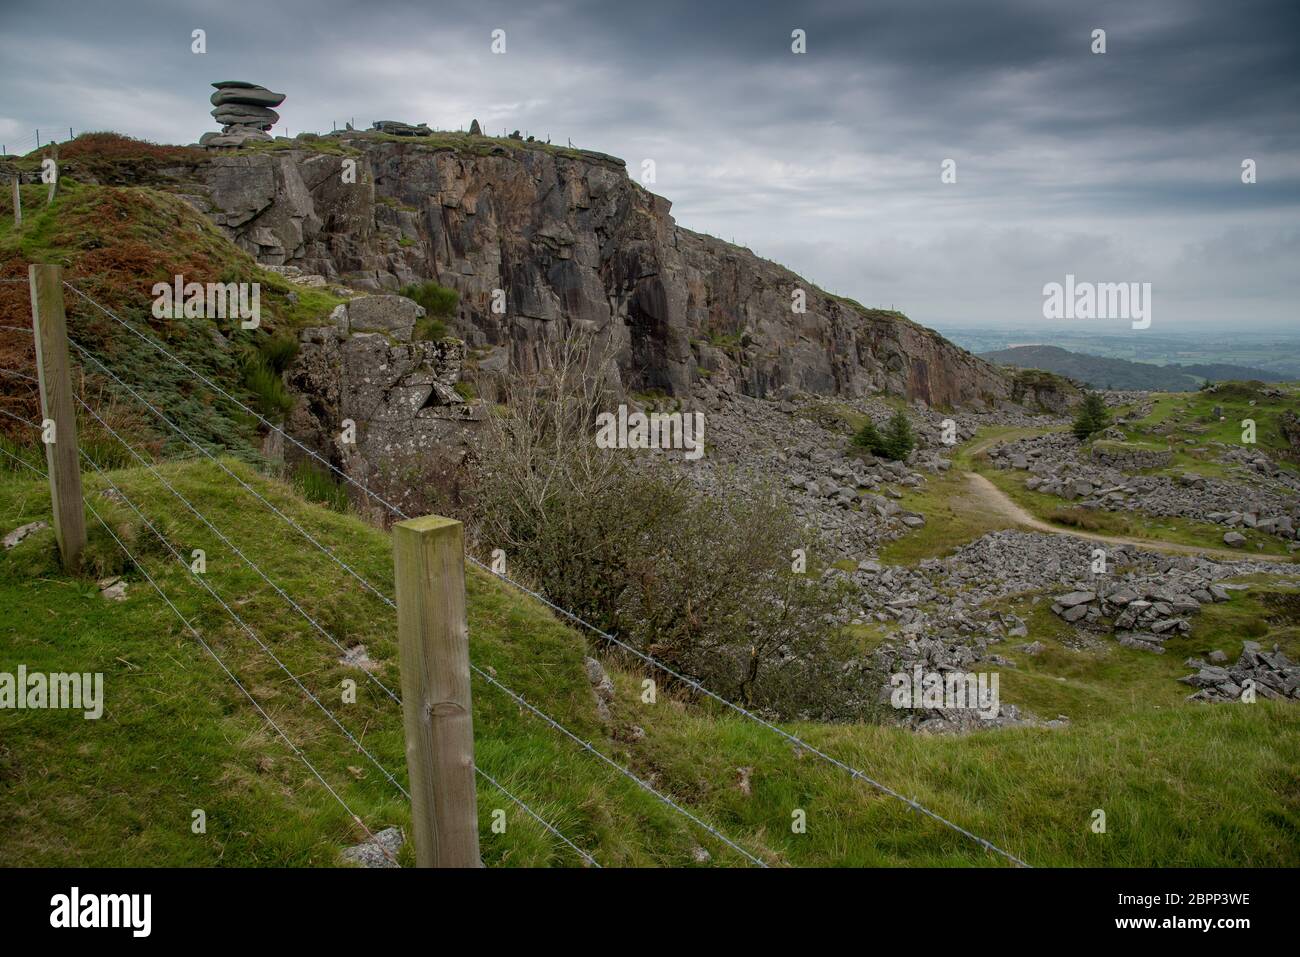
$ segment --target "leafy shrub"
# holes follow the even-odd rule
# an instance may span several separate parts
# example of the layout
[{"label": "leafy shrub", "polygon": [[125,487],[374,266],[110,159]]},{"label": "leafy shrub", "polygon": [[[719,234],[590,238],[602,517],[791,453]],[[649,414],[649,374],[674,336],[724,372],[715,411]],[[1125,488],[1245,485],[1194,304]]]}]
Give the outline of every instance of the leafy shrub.
[{"label": "leafy shrub", "polygon": [[792,572],[791,551],[815,547],[815,539],[769,494],[720,493],[705,498],[679,475],[632,461],[627,452],[597,448],[592,434],[595,415],[617,400],[602,387],[605,362],[585,345],[568,339],[554,346],[560,356],[544,360],[542,372],[511,377],[509,403],[490,412],[481,459],[492,464],[476,490],[475,536],[484,549],[504,548],[515,573],[534,583],[554,601],[730,699],[784,718],[860,719],[874,709],[879,678],[868,676],[834,617],[841,598],[838,585],[815,574]]},{"label": "leafy shrub", "polygon": [[458,291],[442,286],[433,280],[420,284],[410,284],[400,290],[400,294],[415,301],[426,309],[429,316],[447,318],[454,316],[459,300]]}]

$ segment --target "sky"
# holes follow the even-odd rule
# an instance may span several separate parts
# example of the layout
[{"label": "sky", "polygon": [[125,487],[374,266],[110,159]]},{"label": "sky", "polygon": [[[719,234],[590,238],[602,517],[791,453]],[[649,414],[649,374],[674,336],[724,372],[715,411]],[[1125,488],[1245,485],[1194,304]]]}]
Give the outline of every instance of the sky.
[{"label": "sky", "polygon": [[[13,153],[72,130],[112,130],[160,142],[190,143],[215,126],[208,101],[213,80],[246,79],[286,94],[279,134],[390,119],[460,130],[476,117],[488,132],[515,130],[621,156],[637,180],[654,164],[650,189],[671,199],[678,224],[739,243],[829,290],[869,305],[897,308],[926,325],[1034,328],[1096,329],[1107,334],[1300,329],[1300,2],[1244,0],[998,0],[825,0],[811,3],[534,0],[526,3],[326,0],[262,2],[0,0],[0,141]],[[1044,285],[1075,282],[1151,284],[1150,326],[1136,330],[1124,316],[1068,321],[1044,317]],[[1254,160],[1256,183],[1241,182],[1246,159]],[[193,31],[203,30],[207,52],[194,53]],[[795,30],[804,31],[806,52],[793,52]],[[1094,52],[1096,30],[1105,30],[1105,53]],[[494,31],[504,31],[504,52],[493,52]],[[946,160],[956,181],[942,181]]]}]

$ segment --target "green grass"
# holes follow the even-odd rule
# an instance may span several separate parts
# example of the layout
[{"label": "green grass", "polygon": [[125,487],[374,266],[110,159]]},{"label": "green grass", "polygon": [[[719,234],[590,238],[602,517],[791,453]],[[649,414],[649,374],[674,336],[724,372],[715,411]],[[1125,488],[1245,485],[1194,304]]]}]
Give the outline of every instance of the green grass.
[{"label": "green grass", "polygon": [[[122,604],[103,602],[89,582],[61,575],[48,530],[0,559],[0,670],[104,671],[108,708],[99,723],[63,712],[0,711],[0,864],[328,865],[361,834],[173,616],[137,571],[129,573],[129,598]],[[520,710],[500,692],[475,680],[476,755],[479,765],[607,864],[686,864],[698,839],[724,864],[728,853],[629,783]],[[337,663],[338,653],[145,472],[117,472],[112,477],[188,556],[191,547],[207,550],[208,581],[400,781],[405,779],[400,710],[357,671]],[[143,556],[144,566],[369,827],[409,826],[406,802],[228,617],[128,512],[96,495],[103,481],[87,477],[88,496]],[[394,614],[213,467],[184,462],[161,467],[164,475],[347,647],[363,642],[388,687],[398,687]],[[583,643],[536,606],[471,568],[467,584],[474,660],[585,738],[603,737],[582,668]],[[286,485],[263,479],[234,459],[226,463],[389,595],[393,594],[388,536],[351,517],[305,505]],[[490,786],[479,782],[484,859],[492,866],[572,865],[578,860]],[[49,502],[40,482],[12,478],[0,483],[0,512],[13,524],[45,514]],[[487,826],[493,808],[507,809],[507,834],[495,835]],[[193,808],[207,811],[208,835],[189,832]],[[358,679],[357,704],[341,703],[343,678]],[[93,535],[91,554],[116,553],[102,529]]]},{"label": "green grass", "polygon": [[[0,712],[0,864],[329,865],[360,833],[133,570],[126,603],[105,603],[88,582],[61,574],[48,530],[0,557],[0,670],[103,671],[108,709],[99,723],[61,712]],[[1208,706],[1183,703],[1173,652],[1161,658],[1118,648],[1098,664],[1060,647],[1007,676],[1004,697],[1076,719],[1065,730],[1017,729],[953,738],[920,736],[888,727],[802,725],[794,729],[811,742],[1038,865],[1295,865],[1298,861],[1300,721],[1293,705]],[[582,666],[586,642],[535,604],[471,568],[467,584],[472,660],[600,748],[653,780],[676,800],[773,864],[999,866],[978,847],[728,711],[684,702],[663,687],[655,705],[641,703],[641,673],[608,661],[616,686],[614,733],[600,726]],[[740,858],[475,678],[473,689],[477,762],[606,865],[686,865],[697,843],[709,849],[714,865],[738,865]],[[127,469],[112,476],[183,551],[206,549],[209,582],[399,779],[404,779],[400,714],[379,690],[361,679],[356,704],[341,704],[341,681],[361,676],[147,473]],[[89,476],[88,498],[137,549],[146,568],[369,827],[409,826],[406,803],[155,542],[124,507],[104,501],[99,477]],[[393,613],[210,465],[189,461],[161,466],[163,474],[347,647],[362,642],[390,688],[398,683]],[[389,537],[352,517],[307,504],[291,489],[232,459],[226,463],[387,594],[392,586]],[[577,858],[482,782],[479,804],[484,860],[491,866],[571,866]],[[41,481],[0,477],[0,512],[5,529],[46,514],[49,499]],[[1235,602],[1208,610],[1196,624],[1229,636],[1260,611]],[[115,547],[98,531],[88,550],[99,572],[112,572]],[[494,807],[508,810],[508,833],[496,836],[487,825]],[[1095,836],[1087,825],[1096,807],[1107,810],[1109,833]],[[206,836],[189,832],[195,807],[209,815]],[[791,811],[807,811],[808,833],[790,833]],[[1194,632],[1189,645],[1221,643],[1218,635]],[[864,625],[863,643],[878,641],[880,629]],[[750,768],[748,795],[740,786],[741,768]]]},{"label": "green grass", "polygon": [[[1293,454],[1280,432],[1279,421],[1284,412],[1300,413],[1300,399],[1294,387],[1273,385],[1286,393],[1281,398],[1267,397],[1246,383],[1226,383],[1217,392],[1155,394],[1151,411],[1145,416],[1121,427],[1130,440],[1162,446],[1172,445],[1176,457],[1171,471],[1193,471],[1217,477],[1227,474],[1227,470],[1213,460],[1220,452],[1209,444],[1218,441],[1226,445],[1258,449],[1289,468],[1296,464],[1285,460]],[[1243,446],[1243,419],[1253,419],[1257,425],[1255,446]],[[1216,405],[1222,409],[1222,422],[1212,414]],[[1207,452],[1195,451],[1198,446],[1211,446]],[[1190,447],[1184,439],[1195,440]]]},{"label": "green grass", "polygon": [[883,546],[879,552],[881,560],[893,564],[913,564],[923,559],[946,556],[957,548],[991,532],[1009,527],[1007,522],[985,510],[970,497],[966,472],[974,469],[973,450],[981,449],[996,441],[1009,441],[1040,434],[1050,430],[1019,427],[1001,426],[981,430],[975,438],[954,448],[951,457],[952,466],[949,471],[927,476],[925,485],[915,489],[907,489],[899,503],[902,508],[925,515],[926,524]]},{"label": "green grass", "polygon": [[335,478],[332,472],[310,460],[303,460],[295,468],[292,475],[292,483],[297,492],[307,501],[324,506],[338,512],[346,512],[349,507],[349,498],[343,483]]}]

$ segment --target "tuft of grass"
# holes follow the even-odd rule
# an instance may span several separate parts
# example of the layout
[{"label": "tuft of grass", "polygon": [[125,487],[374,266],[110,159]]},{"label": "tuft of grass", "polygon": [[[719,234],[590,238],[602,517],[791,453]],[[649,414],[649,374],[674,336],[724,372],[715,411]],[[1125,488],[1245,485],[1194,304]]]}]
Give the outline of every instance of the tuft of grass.
[{"label": "tuft of grass", "polygon": [[413,339],[417,341],[439,341],[452,335],[450,328],[444,320],[431,316],[427,316],[417,321],[412,333]]},{"label": "tuft of grass", "polygon": [[259,351],[267,366],[278,374],[282,374],[289,366],[297,355],[299,350],[298,340],[290,336],[282,335],[267,339],[259,346]]},{"label": "tuft of grass", "polygon": [[309,461],[304,460],[298,464],[293,473],[292,484],[299,494],[307,501],[324,506],[338,512],[346,512],[349,507],[349,498],[346,490],[340,482],[335,479],[332,472]]},{"label": "tuft of grass", "polygon": [[261,414],[269,419],[280,420],[291,411],[296,401],[285,385],[282,377],[260,353],[252,353],[245,360],[242,367],[243,384],[253,396]]}]

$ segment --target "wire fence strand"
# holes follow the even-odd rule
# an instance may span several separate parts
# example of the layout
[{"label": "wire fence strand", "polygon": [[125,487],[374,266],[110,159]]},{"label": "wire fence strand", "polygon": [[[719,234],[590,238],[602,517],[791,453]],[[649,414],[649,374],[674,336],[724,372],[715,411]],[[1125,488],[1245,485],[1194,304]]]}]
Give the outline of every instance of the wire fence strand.
[{"label": "wire fence strand", "polygon": [[[261,638],[234,610],[206,580],[205,575],[193,574],[194,578],[216,599],[241,629],[261,648],[304,694],[348,739],[358,751],[388,779],[392,785],[410,801],[410,793],[352,733],[322,701],[303,684],[300,678],[294,674]],[[82,456],[96,471],[117,496],[134,511],[150,530],[186,570],[191,567],[170,542],[95,461],[83,451]]]},{"label": "wire fence strand", "polygon": [[[383,853],[396,863],[390,852],[377,841],[373,832],[329,783],[315,766],[270,716],[227,665],[165,593],[157,582],[90,502],[86,501],[86,507],[123,552],[131,567],[139,571],[202,647],[216,662],[267,723],[311,772],[349,817],[354,822],[361,828]],[[29,469],[39,477],[46,478],[45,472],[0,447],[0,452]]]}]

